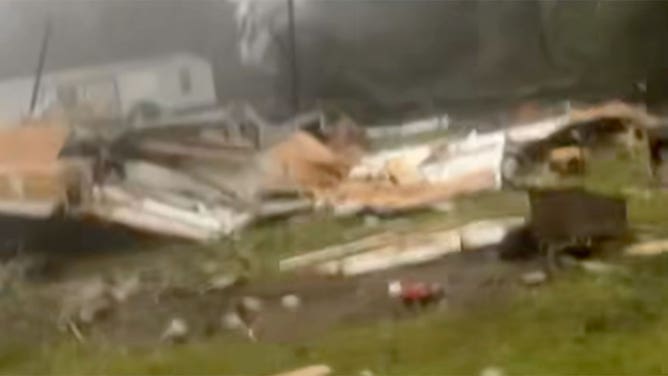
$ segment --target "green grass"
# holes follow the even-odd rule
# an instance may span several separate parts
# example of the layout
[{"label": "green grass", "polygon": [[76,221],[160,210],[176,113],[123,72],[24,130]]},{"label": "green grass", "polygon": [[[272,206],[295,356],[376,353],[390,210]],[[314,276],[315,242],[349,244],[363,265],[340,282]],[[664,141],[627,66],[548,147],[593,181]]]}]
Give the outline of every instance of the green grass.
[{"label": "green grass", "polygon": [[463,311],[427,314],[415,319],[399,322],[382,322],[366,327],[340,328],[330,331],[327,335],[305,343],[285,345],[273,344],[258,344],[222,339],[178,347],[165,347],[132,351],[64,344],[54,348],[13,350],[0,356],[3,373],[106,374],[265,374],[313,363],[327,363],[340,374],[355,374],[367,368],[378,374],[476,374],[485,367],[496,366],[511,374],[654,374],[668,372],[668,359],[664,355],[668,339],[668,258],[661,257],[651,262],[628,262],[626,266],[634,271],[629,274],[594,276],[567,271],[551,284],[535,289],[524,289],[510,301],[498,300]]},{"label": "green grass", "polygon": [[387,231],[409,231],[427,226],[436,227],[455,227],[471,221],[507,216],[524,216],[528,211],[528,203],[524,192],[503,191],[483,193],[457,200],[451,212],[443,213],[427,209],[381,219],[377,227],[365,226],[363,216],[342,217],[338,218],[326,213],[318,213],[304,217],[296,221],[274,221],[261,224],[250,229],[237,241],[228,241],[209,247],[209,250],[223,257],[229,256],[229,250],[246,254],[253,258],[255,267],[255,276],[261,278],[276,277],[278,261],[286,257],[308,252],[331,245],[353,240],[376,233]]},{"label": "green grass", "polygon": [[[340,374],[354,374],[367,368],[378,374],[475,374],[487,366],[501,367],[509,374],[655,374],[668,371],[668,360],[663,354],[668,338],[668,257],[662,256],[648,260],[619,260],[632,272],[621,275],[595,275],[567,272],[548,285],[535,289],[523,289],[511,299],[500,298],[466,310],[427,314],[412,320],[397,322],[386,321],[364,327],[339,327],[311,341],[297,344],[253,344],[229,338],[218,338],[210,341],[175,347],[164,346],[154,349],[122,349],[64,343],[46,348],[9,347],[0,351],[0,373],[63,374],[267,374],[277,371],[320,362],[328,364]],[[405,226],[496,215],[514,214],[526,209],[523,196],[513,193],[498,193],[460,200],[455,214],[420,213]],[[318,221],[309,221],[308,232],[294,238],[286,252],[339,240],[318,236],[325,229],[337,229],[339,234],[358,226],[354,219],[336,220],[322,218]],[[668,197],[658,194],[630,204],[632,220],[650,220],[657,224],[668,223]],[[272,242],[282,236],[268,223],[251,236],[257,252],[265,256],[272,251]]]}]

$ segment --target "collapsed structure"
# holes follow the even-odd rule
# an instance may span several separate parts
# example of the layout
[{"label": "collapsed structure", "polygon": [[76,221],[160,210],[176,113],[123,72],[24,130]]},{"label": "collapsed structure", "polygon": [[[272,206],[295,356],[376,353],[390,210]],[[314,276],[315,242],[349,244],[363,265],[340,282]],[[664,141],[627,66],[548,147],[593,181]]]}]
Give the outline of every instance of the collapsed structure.
[{"label": "collapsed structure", "polygon": [[[261,218],[326,206],[341,214],[369,211],[387,213],[426,207],[466,194],[499,189],[505,184],[513,183],[527,160],[547,159],[552,167],[583,160],[585,153],[581,152],[602,137],[611,137],[632,149],[634,144],[647,142],[647,131],[659,128],[660,121],[640,109],[620,103],[610,104],[574,111],[537,122],[484,133],[473,131],[464,138],[446,137],[416,145],[370,151],[364,130],[345,117],[330,124],[325,124],[321,113],[305,114],[281,125],[271,125],[249,107],[216,111],[207,116],[167,119],[152,126],[129,128],[115,134],[82,133],[56,120],[29,121],[16,128],[0,131],[0,142],[3,146],[0,156],[0,213],[39,218],[61,215],[84,219],[92,218],[124,225],[141,231],[199,241],[211,241],[230,234]],[[389,133],[411,134],[412,130],[444,131],[444,116],[390,128]],[[374,128],[373,137],[384,134],[383,128]],[[320,124],[313,130],[307,125]]]}]

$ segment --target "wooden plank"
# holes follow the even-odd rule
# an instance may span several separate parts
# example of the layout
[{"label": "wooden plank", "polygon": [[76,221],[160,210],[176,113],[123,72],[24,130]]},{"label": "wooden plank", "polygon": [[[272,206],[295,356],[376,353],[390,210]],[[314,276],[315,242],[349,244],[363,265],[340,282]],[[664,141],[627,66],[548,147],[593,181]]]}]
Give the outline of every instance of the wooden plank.
[{"label": "wooden plank", "polygon": [[272,375],[273,376],[325,376],[330,375],[332,371],[329,366],[320,364],[321,365],[313,365],[300,368]]},{"label": "wooden plank", "polygon": [[142,209],[137,207],[121,205],[115,205],[113,206],[97,206],[89,210],[89,212],[101,218],[133,228],[156,234],[171,236],[203,242],[214,240],[219,237],[217,232],[194,226],[165,217],[149,213]]},{"label": "wooden plank", "polygon": [[461,240],[459,231],[455,230],[423,236],[417,239],[413,238],[377,249],[372,251],[350,256],[342,259],[324,263],[317,266],[316,271],[323,274],[332,275],[353,276],[402,266],[415,265],[436,260],[450,253],[461,251]]},{"label": "wooden plank", "polygon": [[59,200],[0,200],[0,213],[7,215],[15,215],[36,218],[48,218],[55,212],[59,204]]},{"label": "wooden plank", "polygon": [[279,265],[280,271],[287,271],[305,267],[327,261],[357,253],[373,247],[377,247],[388,243],[396,239],[395,235],[388,233],[383,233],[348,243],[335,245],[316,251],[288,258],[280,261]]}]

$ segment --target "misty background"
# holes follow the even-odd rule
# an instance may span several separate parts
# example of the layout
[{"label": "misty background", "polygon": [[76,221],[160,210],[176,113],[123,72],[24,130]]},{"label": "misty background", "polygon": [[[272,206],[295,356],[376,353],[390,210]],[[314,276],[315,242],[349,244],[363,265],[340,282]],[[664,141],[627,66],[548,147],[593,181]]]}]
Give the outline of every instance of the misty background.
[{"label": "misty background", "polygon": [[[373,1],[295,0],[296,35],[300,105],[304,110],[317,104],[349,113],[367,122],[385,117],[425,113],[482,103],[545,97],[581,96],[589,98],[630,95],[638,82],[653,76],[668,76],[668,3],[659,1],[573,2],[551,0],[535,1]],[[247,100],[269,114],[290,114],[290,65],[287,0],[0,0],[0,16],[4,31],[0,37],[0,79],[34,74],[46,18],[51,17],[52,33],[46,60],[46,71],[182,52],[196,53],[212,62],[220,102]],[[257,59],[242,58],[243,44]]]}]

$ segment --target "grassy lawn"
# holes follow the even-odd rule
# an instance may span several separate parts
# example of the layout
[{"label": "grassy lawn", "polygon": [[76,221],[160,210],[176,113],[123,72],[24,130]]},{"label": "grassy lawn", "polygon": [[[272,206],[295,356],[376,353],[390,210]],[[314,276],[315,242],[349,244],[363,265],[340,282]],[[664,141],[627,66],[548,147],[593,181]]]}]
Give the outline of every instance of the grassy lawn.
[{"label": "grassy lawn", "polygon": [[154,350],[134,350],[85,348],[72,344],[63,344],[53,348],[31,349],[13,349],[0,357],[3,373],[106,374],[266,374],[283,369],[320,362],[328,363],[340,374],[355,374],[364,369],[370,369],[376,374],[472,374],[490,366],[500,367],[510,374],[656,374],[668,371],[668,359],[663,355],[668,342],[668,257],[659,257],[649,262],[626,261],[625,265],[633,271],[627,274],[594,276],[568,272],[546,286],[525,290],[509,302],[493,302],[471,310],[441,314],[428,314],[414,320],[399,322],[382,322],[367,327],[341,328],[313,341],[298,345],[252,344],[224,339],[172,348],[165,347]]}]

